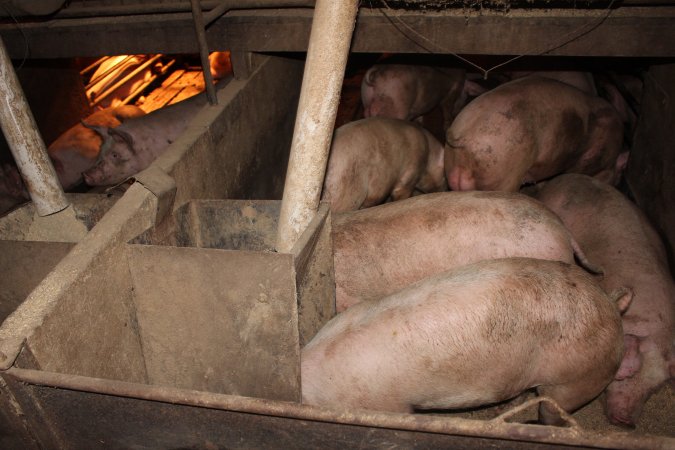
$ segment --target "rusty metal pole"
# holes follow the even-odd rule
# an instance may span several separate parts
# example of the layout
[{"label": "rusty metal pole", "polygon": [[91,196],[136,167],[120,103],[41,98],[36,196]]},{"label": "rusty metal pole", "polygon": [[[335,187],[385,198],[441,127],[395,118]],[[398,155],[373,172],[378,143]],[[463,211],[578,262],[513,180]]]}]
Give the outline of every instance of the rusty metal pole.
[{"label": "rusty metal pole", "polygon": [[205,88],[210,105],[217,105],[217,98],[212,76],[210,70],[210,66],[208,58],[209,54],[205,29],[205,24],[202,11],[199,0],[191,0],[191,4],[194,26],[197,39],[205,84]]},{"label": "rusty metal pole", "polygon": [[44,142],[38,132],[35,121],[26,100],[22,89],[12,65],[9,55],[0,37],[0,124],[14,158],[21,173],[39,216],[46,216],[60,211],[69,206],[62,187],[52,164],[48,156]]},{"label": "rusty metal pole", "polygon": [[276,245],[277,252],[289,252],[316,213],[320,197],[345,69],[358,8],[358,0],[317,0],[314,13],[295,126],[281,207]]}]

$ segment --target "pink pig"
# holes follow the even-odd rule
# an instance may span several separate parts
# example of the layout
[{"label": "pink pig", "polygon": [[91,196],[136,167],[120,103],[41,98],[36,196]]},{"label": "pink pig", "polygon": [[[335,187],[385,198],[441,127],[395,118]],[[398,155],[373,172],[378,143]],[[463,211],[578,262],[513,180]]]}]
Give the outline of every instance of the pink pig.
[{"label": "pink pig", "polygon": [[640,210],[616,189],[588,176],[570,174],[557,177],[547,182],[527,190],[557,213],[591,259],[602,267],[604,274],[600,282],[607,292],[622,286],[630,286],[634,293],[632,304],[623,316],[623,324],[626,352],[619,370],[606,392],[606,413],[613,423],[631,426],[638,421],[645,401],[667,381],[675,377],[674,319],[675,303],[675,285],[670,274],[664,247],[658,235]]},{"label": "pink pig", "polygon": [[399,200],[410,197],[416,189],[423,193],[447,190],[443,164],[444,146],[426,130],[416,124],[402,120],[383,117],[373,117],[347,123],[336,130],[330,152],[323,190],[322,198],[330,202],[332,212],[349,211],[376,205],[384,202],[388,199]]},{"label": "pink pig", "polygon": [[478,97],[466,106],[447,130],[445,165],[446,175],[451,190],[494,190],[517,191],[522,184],[546,179],[562,173],[585,173],[614,184],[618,181],[627,160],[627,153],[622,151],[623,131],[621,120],[616,110],[606,101],[596,96],[590,95],[573,86],[550,78],[527,76],[504,84]]},{"label": "pink pig", "polygon": [[[302,403],[342,409],[367,409],[409,413],[416,409],[447,409],[476,407],[509,399],[535,386],[539,394],[551,397],[566,411],[571,412],[594,398],[607,386],[619,366],[623,349],[620,312],[630,303],[630,292],[623,290],[608,296],[590,275],[577,266],[561,262],[527,258],[505,258],[472,263],[422,280],[384,298],[358,304],[330,320],[303,349],[301,355]],[[549,405],[541,403],[539,420],[548,424],[560,423],[559,415]]]}]

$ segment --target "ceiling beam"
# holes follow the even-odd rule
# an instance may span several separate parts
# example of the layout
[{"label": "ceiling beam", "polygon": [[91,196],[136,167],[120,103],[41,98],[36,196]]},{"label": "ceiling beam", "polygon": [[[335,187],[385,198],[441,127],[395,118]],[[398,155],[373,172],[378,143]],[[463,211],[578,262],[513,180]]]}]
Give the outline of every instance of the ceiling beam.
[{"label": "ceiling beam", "polygon": [[[593,9],[514,9],[507,12],[452,9],[440,11],[415,11],[360,8],[351,52],[370,52],[507,55],[609,56],[616,57],[675,57],[675,7],[621,7],[613,10]],[[48,20],[40,22],[0,24],[0,33],[12,58],[52,58],[144,53],[198,53],[198,48],[191,17],[188,13]],[[206,31],[210,50],[258,51],[263,52],[305,52],[307,46],[313,9],[292,9],[231,11],[214,22]]]}]

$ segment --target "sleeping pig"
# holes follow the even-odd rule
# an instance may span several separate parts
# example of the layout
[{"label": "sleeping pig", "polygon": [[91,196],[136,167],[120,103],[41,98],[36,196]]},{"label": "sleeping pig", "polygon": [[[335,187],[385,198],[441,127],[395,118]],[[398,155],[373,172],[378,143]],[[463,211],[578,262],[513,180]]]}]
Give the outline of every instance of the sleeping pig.
[{"label": "sleeping pig", "polygon": [[334,135],[323,188],[322,198],[330,202],[332,212],[349,211],[372,206],[382,203],[388,199],[399,200],[410,197],[415,189],[424,193],[438,191],[447,189],[443,165],[444,147],[426,130],[414,123],[401,120],[382,117],[373,117],[348,123],[337,129]]},{"label": "sleeping pig", "polygon": [[573,263],[576,255],[587,268],[597,271],[587,260],[561,221],[541,203],[519,193],[477,192],[445,192],[423,195],[358,211],[333,215],[333,237],[337,311],[343,311],[357,302],[381,298],[424,278],[434,275],[454,267],[481,260],[517,256],[563,261]]},{"label": "sleeping pig", "polygon": [[645,401],[667,381],[675,377],[674,319],[675,309],[675,285],[670,274],[664,247],[659,237],[642,212],[615,188],[584,175],[569,174],[557,177],[527,190],[556,212],[593,262],[602,266],[604,273],[600,283],[608,292],[620,286],[630,286],[634,293],[632,304],[623,316],[623,324],[626,352],[621,367],[606,392],[606,413],[613,423],[631,426],[638,421]]},{"label": "sleeping pig", "polygon": [[[198,112],[208,103],[206,95],[202,93],[154,111],[144,116],[127,120],[115,128],[103,126],[88,126],[101,135],[103,142],[99,158],[95,166],[86,171],[83,175],[86,183],[91,186],[106,186],[118,184],[147,167],[160,155],[183,133]],[[232,77],[228,76],[218,82],[216,88],[221,89],[228,84]]]},{"label": "sleeping pig", "polygon": [[[630,292],[623,290],[609,297],[590,275],[577,266],[561,262],[524,258],[506,258],[482,261],[454,269],[423,280],[385,298],[356,305],[330,320],[301,352],[302,402],[308,404],[343,409],[369,409],[396,412],[411,412],[415,409],[444,409],[476,407],[509,399],[535,386],[539,394],[551,397],[566,411],[573,411],[594,398],[607,386],[619,366],[623,349],[620,311],[630,303]],[[540,405],[540,420],[547,424],[559,423],[560,417],[547,403]]]},{"label": "sleeping pig", "polygon": [[492,190],[517,191],[523,184],[543,180],[561,173],[584,173],[613,184],[617,183],[627,160],[627,153],[622,152],[623,130],[621,119],[613,106],[603,99],[586,93],[566,83],[545,77],[527,76],[506,83],[478,97],[462,110],[447,130],[445,165],[446,175],[451,190]]}]

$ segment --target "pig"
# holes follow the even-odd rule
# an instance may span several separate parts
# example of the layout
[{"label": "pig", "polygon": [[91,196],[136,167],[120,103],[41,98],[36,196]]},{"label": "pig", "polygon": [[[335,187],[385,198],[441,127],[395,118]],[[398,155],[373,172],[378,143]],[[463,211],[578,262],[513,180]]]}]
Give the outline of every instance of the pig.
[{"label": "pig", "polygon": [[224,51],[220,52],[214,52],[210,53],[208,58],[210,67],[210,71],[211,75],[214,80],[219,80],[228,76],[232,75],[232,68],[230,55],[230,51]]},{"label": "pig", "polygon": [[638,77],[627,74],[617,74],[609,72],[606,74],[602,74],[597,77],[598,81],[598,86],[603,98],[612,104],[618,112],[624,126],[625,141],[627,148],[631,146],[634,133],[637,125],[643,86],[642,80]]},{"label": "pig", "polygon": [[381,298],[422,279],[458,266],[481,260],[517,256],[556,260],[573,263],[576,255],[582,265],[595,272],[602,270],[589,261],[557,216],[539,202],[519,193],[474,191],[470,192],[442,192],[423,195],[358,211],[341,213],[333,216],[334,267],[336,290],[336,309],[340,312],[359,302]]},{"label": "pig", "polygon": [[[118,184],[147,167],[160,155],[182,134],[198,111],[208,103],[206,95],[201,93],[187,99],[152,112],[144,116],[127,120],[115,128],[96,126],[91,126],[103,139],[100,156],[96,164],[83,174],[86,183],[90,186],[106,186]],[[216,85],[216,89],[221,89],[231,80],[231,76],[219,81]]]},{"label": "pig", "polygon": [[540,181],[562,173],[585,173],[611,184],[617,183],[626,164],[628,154],[622,151],[623,127],[617,112],[605,99],[587,94],[572,86],[553,79],[535,76],[527,76],[506,83],[476,98],[461,111],[446,132],[445,168],[449,186],[453,190],[489,190],[516,191],[524,184]]},{"label": "pig", "polygon": [[349,211],[372,206],[382,203],[389,198],[399,200],[410,197],[415,190],[425,193],[447,190],[443,162],[445,147],[426,130],[416,124],[402,120],[383,117],[372,117],[348,123],[337,129],[334,135],[323,188],[322,198],[330,203],[332,212]]},{"label": "pig", "polygon": [[[83,182],[82,173],[94,166],[99,155],[99,151],[103,141],[98,133],[79,122],[62,134],[48,146],[47,151],[57,173],[60,182],[64,190],[70,190]],[[83,122],[89,125],[102,126],[114,128],[129,119],[139,117],[145,114],[144,110],[132,105],[126,105],[113,108],[107,108],[97,111],[85,118]]]},{"label": "pig", "polygon": [[512,71],[507,74],[512,79],[516,79],[531,75],[557,80],[573,86],[590,95],[595,96],[598,94],[593,75],[589,72],[577,71]]},{"label": "pig", "polygon": [[[384,298],[356,305],[330,320],[301,351],[301,386],[303,403],[341,409],[367,409],[406,413],[416,410],[470,408],[510,399],[531,388],[555,400],[564,410],[571,412],[593,399],[607,386],[619,366],[623,349],[620,312],[630,303],[630,291],[622,290],[609,297],[591,276],[578,266],[562,262],[517,257],[481,261],[456,268],[422,280]],[[559,424],[561,419],[550,405],[541,403],[540,420],[547,424]]]},{"label": "pig", "polygon": [[675,286],[669,270],[665,249],[658,235],[642,212],[629,200],[615,188],[585,175],[566,174],[527,190],[559,216],[591,260],[603,267],[604,275],[599,283],[608,292],[620,286],[629,286],[634,292],[632,304],[623,316],[623,326],[626,351],[620,369],[607,389],[605,398],[607,417],[615,424],[633,426],[638,422],[645,401],[667,381],[675,377],[674,321],[675,307]]},{"label": "pig", "polygon": [[408,120],[414,120],[432,110],[438,105],[442,106],[445,122],[450,123],[459,110],[466,98],[463,93],[465,76],[465,71],[461,69],[439,69],[427,66],[392,64],[377,64],[370,68],[364,76],[361,88],[362,99],[364,110],[364,117],[380,116]]}]

